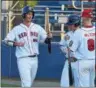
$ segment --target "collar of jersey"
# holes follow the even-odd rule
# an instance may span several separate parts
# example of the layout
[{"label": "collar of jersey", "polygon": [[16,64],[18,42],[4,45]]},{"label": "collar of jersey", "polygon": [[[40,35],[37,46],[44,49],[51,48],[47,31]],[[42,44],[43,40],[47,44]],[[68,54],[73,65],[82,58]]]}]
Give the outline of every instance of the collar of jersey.
[{"label": "collar of jersey", "polygon": [[94,26],[93,26],[90,28],[82,27],[83,30],[88,31],[92,30],[96,27]]},{"label": "collar of jersey", "polygon": [[30,27],[28,27],[22,23],[20,25],[25,28],[28,29],[32,27],[31,26],[35,23],[31,23],[30,26]]}]

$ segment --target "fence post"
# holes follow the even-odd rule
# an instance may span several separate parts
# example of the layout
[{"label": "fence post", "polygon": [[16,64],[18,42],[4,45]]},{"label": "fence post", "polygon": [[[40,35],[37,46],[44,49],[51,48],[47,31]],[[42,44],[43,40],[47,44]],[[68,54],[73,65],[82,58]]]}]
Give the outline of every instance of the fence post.
[{"label": "fence post", "polygon": [[5,38],[6,34],[6,30],[7,24],[6,26],[7,17],[4,17],[1,23],[1,39],[3,40]]},{"label": "fence post", "polygon": [[[64,24],[62,22],[61,27],[61,41],[64,37]],[[64,10],[65,6],[63,4],[61,7],[62,12]],[[61,16],[64,16],[64,14],[61,14]]]}]

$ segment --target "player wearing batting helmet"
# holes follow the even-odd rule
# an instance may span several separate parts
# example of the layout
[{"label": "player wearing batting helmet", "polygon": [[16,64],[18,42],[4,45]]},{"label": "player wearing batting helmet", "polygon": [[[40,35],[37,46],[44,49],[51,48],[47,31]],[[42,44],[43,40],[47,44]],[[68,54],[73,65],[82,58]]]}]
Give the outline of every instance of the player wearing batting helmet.
[{"label": "player wearing batting helmet", "polygon": [[[81,15],[82,18],[82,25],[84,26],[82,28],[86,30],[88,34],[90,34],[90,32],[93,34],[93,36],[89,36],[89,37],[87,37],[87,40],[88,42],[87,42],[88,51],[90,51],[90,53],[89,53],[89,57],[94,57],[93,59],[95,58],[95,53],[94,50],[95,50],[95,41],[94,38],[96,37],[95,26],[94,27],[92,21],[93,21],[93,10],[89,8],[89,9],[84,9]],[[94,79],[95,79],[95,66],[96,66],[96,64],[94,60],[91,60],[90,63],[92,63],[92,61],[94,61],[93,63],[93,65],[90,66],[94,66],[94,67],[91,68],[89,66],[90,70],[89,73],[87,73],[87,76],[89,76],[90,78],[89,80],[86,81],[86,85],[88,85],[88,88],[90,86],[94,87]],[[89,29],[91,29],[89,30]],[[91,31],[89,32],[89,31]],[[92,54],[93,53],[93,55]],[[95,66],[94,65],[95,64]],[[90,41],[91,40],[91,41]]]},{"label": "player wearing batting helmet", "polygon": [[[70,86],[69,79],[71,79],[72,82],[72,78],[69,78],[72,76],[69,77],[69,73],[71,75],[71,73],[70,66],[71,68],[70,63],[70,55],[69,48],[72,43],[72,38],[74,33],[73,30],[74,32],[73,28],[68,27],[70,28],[68,28],[69,31],[65,34],[64,39],[60,41],[60,47],[61,51],[65,54],[66,58],[64,66],[62,73],[61,79],[60,83],[61,81],[60,86],[63,87],[69,87]],[[70,24],[70,26],[73,25],[74,25],[74,28],[79,26],[80,24],[80,17],[77,15],[70,15],[68,18],[68,22],[65,24],[69,26]]]},{"label": "player wearing batting helmet", "polygon": [[[74,32],[72,31],[74,31],[72,27],[72,30],[69,26],[68,31],[64,36],[64,39],[61,40],[59,44],[60,44],[60,48],[63,53],[64,53],[66,57],[63,69],[61,77],[60,86],[63,87],[69,87],[70,85],[70,80],[72,84],[72,80],[73,80],[71,76],[72,76],[71,71],[72,73],[71,69],[70,56],[69,48],[72,43],[72,39]],[[76,15],[70,15],[68,18],[68,23],[67,21],[66,25],[70,25],[71,26],[72,25],[76,25],[73,27],[76,27],[80,25],[80,17]]]},{"label": "player wearing batting helmet", "polygon": [[[73,60],[73,62],[71,62],[72,69],[74,77],[74,83],[76,88],[79,87],[90,87],[90,88],[94,87],[95,71],[95,38],[96,34],[95,31],[95,27],[93,26],[91,20],[92,22],[92,17],[90,11],[88,10],[84,10],[82,13],[82,17],[81,15],[82,21],[84,26],[81,28],[77,27],[79,26],[76,27],[76,26],[72,24],[71,26],[69,23],[69,27],[73,30],[74,30],[73,39],[72,37],[72,42],[69,43],[70,45],[69,49],[71,53],[70,56],[71,60]],[[78,22],[80,21],[78,18]]]},{"label": "player wearing batting helmet", "polygon": [[92,9],[84,9],[84,10],[81,15],[82,19],[82,23],[84,27],[89,26],[93,26],[92,23],[93,16],[92,11]]},{"label": "player wearing batting helmet", "polygon": [[80,26],[81,21],[80,16],[73,14],[74,15],[70,15],[68,19],[68,22],[65,24],[69,26],[75,25],[73,26]]},{"label": "player wearing batting helmet", "polygon": [[26,14],[30,12],[32,12],[32,16],[33,14],[32,18],[34,18],[34,12],[33,8],[29,6],[25,6],[22,10],[22,17],[25,18],[26,18]]},{"label": "player wearing batting helmet", "polygon": [[9,45],[14,46],[16,47],[16,51],[17,63],[18,68],[21,80],[21,86],[24,87],[31,87],[36,76],[37,71],[38,67],[38,63],[39,47],[39,43],[40,41],[44,42],[48,44],[49,42],[48,40],[52,38],[52,34],[48,34],[48,36],[46,32],[40,25],[38,25],[32,22],[32,20],[34,17],[34,12],[33,8],[29,6],[25,6],[22,10],[23,23],[21,23],[13,28],[7,35],[5,39],[4,40],[5,43]]}]

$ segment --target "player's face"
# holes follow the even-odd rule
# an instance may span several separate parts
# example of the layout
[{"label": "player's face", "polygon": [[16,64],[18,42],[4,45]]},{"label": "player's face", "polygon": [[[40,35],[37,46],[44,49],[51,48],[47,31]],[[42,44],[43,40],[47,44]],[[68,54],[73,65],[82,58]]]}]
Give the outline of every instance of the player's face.
[{"label": "player's face", "polygon": [[74,25],[69,25],[68,28],[70,31],[74,30]]},{"label": "player's face", "polygon": [[26,14],[26,18],[24,19],[28,22],[31,22],[32,20],[33,14],[34,13],[30,12]]},{"label": "player's face", "polygon": [[84,16],[82,19],[82,23],[85,24],[87,20]]},{"label": "player's face", "polygon": [[82,17],[82,22],[83,26],[87,24],[91,24],[92,19],[90,18]]}]

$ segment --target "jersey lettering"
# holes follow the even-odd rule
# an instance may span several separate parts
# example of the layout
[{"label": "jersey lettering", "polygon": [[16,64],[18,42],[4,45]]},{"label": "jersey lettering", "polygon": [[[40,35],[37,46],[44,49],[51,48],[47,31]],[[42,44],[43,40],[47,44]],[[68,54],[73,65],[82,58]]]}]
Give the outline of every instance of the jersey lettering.
[{"label": "jersey lettering", "polygon": [[96,36],[96,32],[94,33],[84,34],[85,37]]},{"label": "jersey lettering", "polygon": [[30,32],[31,36],[33,36],[38,37],[38,33],[36,32]]},{"label": "jersey lettering", "polygon": [[22,38],[28,35],[26,34],[28,33],[24,32],[18,35],[20,39],[21,38]]},{"label": "jersey lettering", "polygon": [[[28,33],[24,32],[18,35],[20,39],[21,38],[28,36],[27,35],[27,34]],[[30,35],[33,36],[38,37],[38,33],[36,32],[30,32]]]}]

